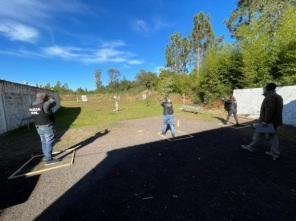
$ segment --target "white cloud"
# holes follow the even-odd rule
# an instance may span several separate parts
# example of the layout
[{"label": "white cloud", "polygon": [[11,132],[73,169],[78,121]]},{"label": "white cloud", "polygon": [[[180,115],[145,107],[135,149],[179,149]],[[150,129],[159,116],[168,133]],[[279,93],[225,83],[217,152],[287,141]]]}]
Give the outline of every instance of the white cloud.
[{"label": "white cloud", "polygon": [[127,63],[131,65],[134,65],[143,64],[143,61],[135,59],[131,59],[133,60],[129,60]]},{"label": "white cloud", "polygon": [[156,30],[160,30],[166,28],[168,28],[172,26],[172,24],[162,20],[162,19],[159,18],[155,20],[154,23],[154,29]]},{"label": "white cloud", "polygon": [[132,26],[133,24],[133,29],[139,32],[150,32],[151,30],[150,24],[149,26],[148,23],[145,21],[141,19],[137,19],[133,22]]},{"label": "white cloud", "polygon": [[126,45],[123,41],[110,41],[108,42],[103,42],[99,47],[95,48],[90,48],[72,47],[74,46],[69,47],[56,45],[35,50],[19,49],[0,49],[0,54],[8,55],[13,56],[24,57],[61,58],[67,60],[79,61],[85,63],[120,63],[124,65],[137,65],[145,63],[142,59],[138,59],[136,55],[129,51],[119,48]]},{"label": "white cloud", "polygon": [[156,19],[155,19],[151,22],[146,21],[142,19],[137,19],[132,22],[132,29],[138,32],[145,34],[150,33],[161,30],[165,28],[171,27],[173,25],[159,18],[158,18]]},{"label": "white cloud", "polygon": [[46,19],[53,17],[57,13],[65,12],[72,13],[82,12],[89,11],[88,7],[81,3],[76,0],[52,0],[48,1],[32,0],[0,0],[0,17],[8,19],[16,20],[21,22],[30,23],[35,23],[41,20]]},{"label": "white cloud", "polygon": [[[48,1],[38,0],[0,0],[0,34],[4,35],[11,40],[15,40],[27,42],[35,42],[40,34],[41,30],[51,31],[52,27],[50,25],[49,20],[53,20],[59,16],[71,15],[71,13],[76,13],[93,14],[89,7],[82,3],[78,0],[52,0]],[[38,30],[35,28],[38,27]]]},{"label": "white cloud", "polygon": [[39,33],[37,29],[34,28],[20,23],[9,21],[0,21],[0,34],[1,34],[13,41],[14,41],[35,42],[38,38],[39,37]]},{"label": "white cloud", "polygon": [[73,60],[77,60],[81,61],[85,63],[122,63],[132,65],[136,65],[141,64],[144,62],[135,58],[136,55],[128,51],[123,50],[118,48],[125,45],[125,43],[121,41],[112,41],[110,42],[105,42],[99,47],[95,49],[85,48],[70,47],[56,46],[48,47],[43,49],[43,53],[48,56],[55,57],[59,57],[65,59]]},{"label": "white cloud", "polygon": [[44,58],[47,57],[43,54],[39,52],[35,52],[30,50],[22,49],[16,50],[7,49],[3,50],[0,50],[0,54],[13,56],[22,57],[40,57]]},{"label": "white cloud", "polygon": [[124,46],[126,45],[125,42],[124,42],[120,40],[114,40],[116,41],[104,42],[102,45],[102,47],[113,48]]},{"label": "white cloud", "polygon": [[76,53],[75,50],[71,50],[70,48],[65,48],[58,46],[51,46],[53,47],[48,47],[43,49],[43,50],[46,55],[55,56],[67,59],[71,59],[79,56],[80,55]]}]

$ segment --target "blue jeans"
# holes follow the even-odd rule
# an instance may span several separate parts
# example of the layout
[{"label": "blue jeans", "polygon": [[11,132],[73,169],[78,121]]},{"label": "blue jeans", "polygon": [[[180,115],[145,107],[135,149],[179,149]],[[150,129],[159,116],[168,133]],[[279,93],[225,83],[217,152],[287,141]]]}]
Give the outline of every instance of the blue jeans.
[{"label": "blue jeans", "polygon": [[[274,134],[268,134],[269,136],[270,148],[271,148],[270,150],[272,154],[278,156],[280,155],[279,140],[277,133],[272,133]],[[265,138],[264,134],[254,132],[252,139],[252,141],[249,145],[254,148],[261,139]]]},{"label": "blue jeans", "polygon": [[162,133],[165,134],[166,132],[167,127],[169,124],[170,128],[171,134],[173,136],[175,136],[174,120],[174,115],[163,115],[163,120]]},{"label": "blue jeans", "polygon": [[48,124],[50,125],[36,125],[36,128],[41,140],[42,147],[42,151],[44,155],[45,160],[52,160],[52,154],[54,139],[55,138],[52,124]]}]

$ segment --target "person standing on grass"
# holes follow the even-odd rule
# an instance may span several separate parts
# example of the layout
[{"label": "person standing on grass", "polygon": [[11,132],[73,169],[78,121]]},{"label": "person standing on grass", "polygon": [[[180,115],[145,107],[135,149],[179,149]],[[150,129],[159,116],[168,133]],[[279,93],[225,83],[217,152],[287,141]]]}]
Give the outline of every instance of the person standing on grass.
[{"label": "person standing on grass", "polygon": [[[263,94],[265,97],[262,103],[261,107],[259,120],[259,124],[262,128],[271,126],[274,130],[273,132],[268,134],[269,139],[271,148],[270,147],[270,151],[264,152],[273,158],[273,160],[277,160],[280,157],[279,140],[277,133],[277,127],[282,126],[283,100],[281,96],[277,94],[275,90],[277,85],[273,83],[268,83],[263,89]],[[260,140],[260,138],[264,137],[265,133],[260,133],[255,131],[252,138],[252,142],[247,145],[241,145],[242,148],[247,150],[251,152],[255,152],[255,146]]]},{"label": "person standing on grass", "polygon": [[162,98],[161,105],[163,108],[163,117],[162,134],[165,135],[166,133],[166,131],[169,124],[170,130],[172,137],[175,137],[174,119],[174,115],[173,106],[171,99],[167,96],[165,96],[163,100]]},{"label": "person standing on grass", "polygon": [[53,130],[55,120],[54,119],[52,108],[56,106],[56,104],[55,100],[44,93],[37,93],[36,97],[36,101],[33,102],[29,110],[33,119],[36,128],[41,140],[42,147],[42,151],[44,156],[43,160],[45,161],[45,165],[50,165],[59,162],[59,160],[53,159],[52,155],[53,145],[53,144],[55,140],[54,129]]},{"label": "person standing on grass", "polygon": [[228,114],[225,121],[224,122],[225,126],[226,124],[227,126],[229,119],[232,114],[236,122],[236,126],[239,126],[239,122],[237,116],[237,104],[236,99],[232,94],[226,102],[225,100],[225,105],[224,105],[226,110],[228,113]]}]

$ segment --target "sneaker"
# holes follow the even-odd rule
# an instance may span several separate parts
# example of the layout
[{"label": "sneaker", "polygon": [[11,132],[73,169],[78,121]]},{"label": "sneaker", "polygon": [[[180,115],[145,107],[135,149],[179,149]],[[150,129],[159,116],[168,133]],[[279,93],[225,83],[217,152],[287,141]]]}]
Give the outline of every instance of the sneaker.
[{"label": "sneaker", "polygon": [[47,166],[55,164],[60,162],[60,160],[54,159],[46,161],[45,166]]},{"label": "sneaker", "polygon": [[255,151],[253,147],[249,145],[241,145],[241,149],[242,148],[249,151],[250,152],[254,152]]},{"label": "sneaker", "polygon": [[272,157],[274,159],[272,160],[277,160],[279,157],[279,155],[274,154],[270,151],[266,151],[265,154]]}]

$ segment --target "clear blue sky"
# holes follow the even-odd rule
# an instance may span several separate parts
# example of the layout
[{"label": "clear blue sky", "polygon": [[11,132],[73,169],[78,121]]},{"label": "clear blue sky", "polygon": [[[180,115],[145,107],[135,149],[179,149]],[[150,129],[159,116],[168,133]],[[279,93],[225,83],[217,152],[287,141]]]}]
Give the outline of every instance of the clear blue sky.
[{"label": "clear blue sky", "polygon": [[52,0],[48,1],[38,0],[0,0],[0,79],[22,83],[37,84],[54,83],[59,80],[63,83],[67,83],[73,89],[80,87],[91,89],[95,89],[94,69],[102,70],[102,79],[104,84],[108,84],[108,77],[107,70],[112,67],[120,70],[122,77],[132,80],[140,69],[156,72],[159,68],[165,66],[165,59],[164,52],[170,35],[178,31],[184,36],[188,36],[192,29],[194,15],[201,11],[209,15],[216,35],[225,35],[225,41],[232,41],[224,22],[236,6],[236,0],[130,0],[126,1],[112,0]]}]

